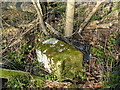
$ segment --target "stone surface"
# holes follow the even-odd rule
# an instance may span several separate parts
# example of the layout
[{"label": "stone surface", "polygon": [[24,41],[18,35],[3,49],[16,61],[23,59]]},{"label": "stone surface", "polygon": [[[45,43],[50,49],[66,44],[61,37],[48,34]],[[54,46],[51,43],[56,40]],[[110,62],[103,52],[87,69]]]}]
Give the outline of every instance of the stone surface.
[{"label": "stone surface", "polygon": [[39,62],[43,62],[45,68],[47,68],[50,73],[54,73],[59,79],[68,78],[72,78],[76,76],[79,72],[80,70],[81,72],[82,66],[83,54],[78,50],[74,48],[74,47],[67,44],[61,41],[54,39],[56,38],[52,38],[47,40],[46,40],[42,42],[38,45],[37,50],[36,49],[38,60]]}]

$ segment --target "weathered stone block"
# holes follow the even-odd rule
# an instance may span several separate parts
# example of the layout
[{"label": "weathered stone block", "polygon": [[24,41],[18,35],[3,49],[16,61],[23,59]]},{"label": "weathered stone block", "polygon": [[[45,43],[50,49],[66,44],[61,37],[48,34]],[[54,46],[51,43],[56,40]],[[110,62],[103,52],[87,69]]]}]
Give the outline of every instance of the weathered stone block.
[{"label": "weathered stone block", "polygon": [[81,71],[82,67],[83,54],[78,50],[72,46],[69,45],[61,41],[54,39],[56,38],[53,38],[46,40],[40,43],[38,46],[37,51],[36,49],[38,60],[39,62],[43,62],[45,68],[47,68],[50,73],[54,73],[59,79],[67,78],[71,78],[75,77],[78,73],[79,72]]}]

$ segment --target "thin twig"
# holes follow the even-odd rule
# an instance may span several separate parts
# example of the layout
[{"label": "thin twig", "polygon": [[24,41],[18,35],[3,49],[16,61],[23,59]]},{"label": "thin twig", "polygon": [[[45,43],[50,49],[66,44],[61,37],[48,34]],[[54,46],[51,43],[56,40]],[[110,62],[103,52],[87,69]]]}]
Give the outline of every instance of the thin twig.
[{"label": "thin twig", "polygon": [[[24,32],[18,36],[17,40],[16,40],[12,43],[9,44],[5,49],[3,49],[1,53],[3,53],[9,48],[19,43],[22,39],[24,35],[30,31],[35,30],[33,28],[40,23],[36,21],[38,20],[35,20],[32,22],[33,24],[32,26],[25,30],[25,32]],[[10,41],[11,42],[13,41],[15,37]],[[34,24],[34,23],[35,23],[36,24]],[[30,24],[31,24],[31,23],[30,23]]]}]

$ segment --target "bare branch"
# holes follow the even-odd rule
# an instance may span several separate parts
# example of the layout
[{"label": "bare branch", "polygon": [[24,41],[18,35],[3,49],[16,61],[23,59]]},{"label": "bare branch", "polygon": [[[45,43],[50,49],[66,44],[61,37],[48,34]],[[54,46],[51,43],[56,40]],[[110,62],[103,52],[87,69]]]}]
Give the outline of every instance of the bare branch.
[{"label": "bare branch", "polygon": [[85,20],[80,26],[78,33],[81,33],[85,27],[86,27],[92,16],[96,13],[100,6],[102,2],[97,2],[96,6],[94,7],[92,11]]},{"label": "bare branch", "polygon": [[15,35],[13,38],[13,40],[12,38],[10,42],[13,42],[11,43],[9,43],[7,47],[0,52],[3,53],[9,48],[19,43],[22,39],[25,34],[32,30],[35,30],[33,28],[39,24],[40,23],[36,21],[38,21],[38,19],[35,20],[30,23],[31,26],[25,30],[23,31],[26,31],[21,34],[17,36],[17,40],[14,41],[15,36],[17,35]]}]

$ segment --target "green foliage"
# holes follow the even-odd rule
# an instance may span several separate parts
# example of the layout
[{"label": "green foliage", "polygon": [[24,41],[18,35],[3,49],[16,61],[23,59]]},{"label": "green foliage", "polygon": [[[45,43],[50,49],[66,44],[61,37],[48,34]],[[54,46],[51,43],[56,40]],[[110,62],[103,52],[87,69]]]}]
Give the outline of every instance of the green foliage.
[{"label": "green foliage", "polygon": [[113,37],[109,37],[108,40],[112,46],[113,45],[117,42],[116,41]]},{"label": "green foliage", "polygon": [[6,82],[6,87],[9,88],[15,88],[19,89],[24,88],[30,88],[43,87],[43,80],[37,79],[33,79],[32,76],[28,75],[17,75],[15,76],[11,76],[11,77],[7,83]]},{"label": "green foliage", "polygon": [[10,52],[8,53],[6,58],[4,59],[2,60],[5,61],[7,60],[5,59],[8,58],[10,62],[8,62],[10,67],[11,68],[20,70],[24,70],[25,68],[26,63],[27,64],[26,60],[27,58],[25,53],[26,53],[30,50],[31,50],[27,44],[23,44],[23,46],[21,47],[22,48],[15,51]]},{"label": "green foliage", "polygon": [[98,20],[100,20],[102,18],[96,14],[94,14],[91,19],[91,21]]},{"label": "green foliage", "polygon": [[104,50],[100,48],[94,47],[91,48],[91,52],[94,56],[98,57],[99,60],[97,61],[101,61],[99,62],[103,61],[105,56],[104,55]]},{"label": "green foliage", "polygon": [[[115,37],[111,36],[107,38],[107,42],[105,44],[104,40],[103,42],[99,42],[100,44],[100,45],[96,47],[92,47],[91,49],[91,53],[95,56],[97,57],[99,62],[97,63],[101,62],[103,62],[107,65],[105,66],[112,68],[111,66],[113,66],[114,65],[116,60],[115,59],[114,55],[111,54],[111,51],[112,53],[115,49],[116,41]],[[117,67],[113,67],[114,71],[113,69],[113,71],[109,71],[109,69],[106,73],[105,71],[105,77],[106,79],[104,83],[104,87],[108,88],[112,87],[110,88],[118,88],[120,81],[119,82],[120,78],[120,68],[118,65]]]},{"label": "green foliage", "polygon": [[20,88],[24,87],[24,88],[29,85],[30,81],[30,77],[26,75],[22,76],[24,75],[19,75],[15,76],[12,76],[15,78],[11,78],[7,83],[7,87],[10,88]]},{"label": "green foliage", "polygon": [[76,20],[75,21],[74,25],[79,25],[84,21],[82,20],[78,20],[80,19]]},{"label": "green foliage", "polygon": [[53,74],[47,74],[45,77],[46,80],[54,80],[52,81],[57,80],[57,76]]},{"label": "green foliage", "polygon": [[[116,42],[115,38],[111,37],[108,38],[109,46],[107,47],[109,51],[112,51],[114,48],[116,44]],[[114,63],[115,59],[116,58],[112,57],[114,56],[109,53],[108,60],[108,65],[112,65],[110,64]]]},{"label": "green foliage", "polygon": [[78,14],[79,13],[85,15],[85,13],[84,12],[87,7],[88,6],[83,6],[85,7],[80,7],[79,10]]},{"label": "green foliage", "polygon": [[109,55],[108,60],[108,65],[112,65],[115,60],[115,58],[111,55]]},{"label": "green foliage", "polygon": [[65,8],[56,9],[60,12],[65,12],[66,10],[66,8]]},{"label": "green foliage", "polygon": [[119,65],[116,67],[114,67],[112,72],[108,72],[110,73],[106,75],[108,77],[108,81],[104,83],[105,85],[103,86],[108,87],[115,88],[115,89],[119,88],[120,84],[120,69]]},{"label": "green foliage", "polygon": [[[108,43],[107,47],[105,47],[105,42],[99,42],[100,43],[100,46],[97,47],[93,47],[91,48],[91,53],[98,58],[98,61],[103,62],[105,58],[107,58],[108,61],[108,65],[111,65],[115,61],[115,58],[112,56],[111,53],[109,53],[109,51],[112,52],[113,49],[114,49],[116,42],[115,38],[111,37],[108,38],[108,42],[107,43]],[[106,57],[105,55],[107,54],[108,56]],[[107,51],[108,53],[104,52]],[[103,47],[102,49],[101,47]],[[103,49],[103,48],[105,48]]]},{"label": "green foliage", "polygon": [[[22,70],[24,69],[24,65],[27,63],[23,60],[25,60],[25,58],[24,54],[22,54],[18,51],[13,51],[15,52],[11,52],[7,55],[7,59],[8,58],[10,62],[8,62],[11,69],[12,68]],[[4,62],[4,59],[3,60]],[[5,60],[6,62],[6,59]]]},{"label": "green foliage", "polygon": [[[7,63],[8,68],[12,69],[25,71],[25,68],[28,63],[30,63],[30,61],[29,61],[27,56],[30,52],[32,49],[32,47],[24,42],[22,42],[21,45],[21,47],[17,48],[16,46],[16,50],[15,50],[11,52],[7,52],[7,54],[5,54],[6,59],[5,57],[4,59],[4,55],[2,59],[4,62],[8,62]],[[34,63],[36,61],[37,61],[35,58],[34,59],[33,66],[36,65],[38,65],[38,63]]]},{"label": "green foliage", "polygon": [[87,79],[86,74],[81,72],[80,73],[79,71],[78,76],[83,79]]}]

